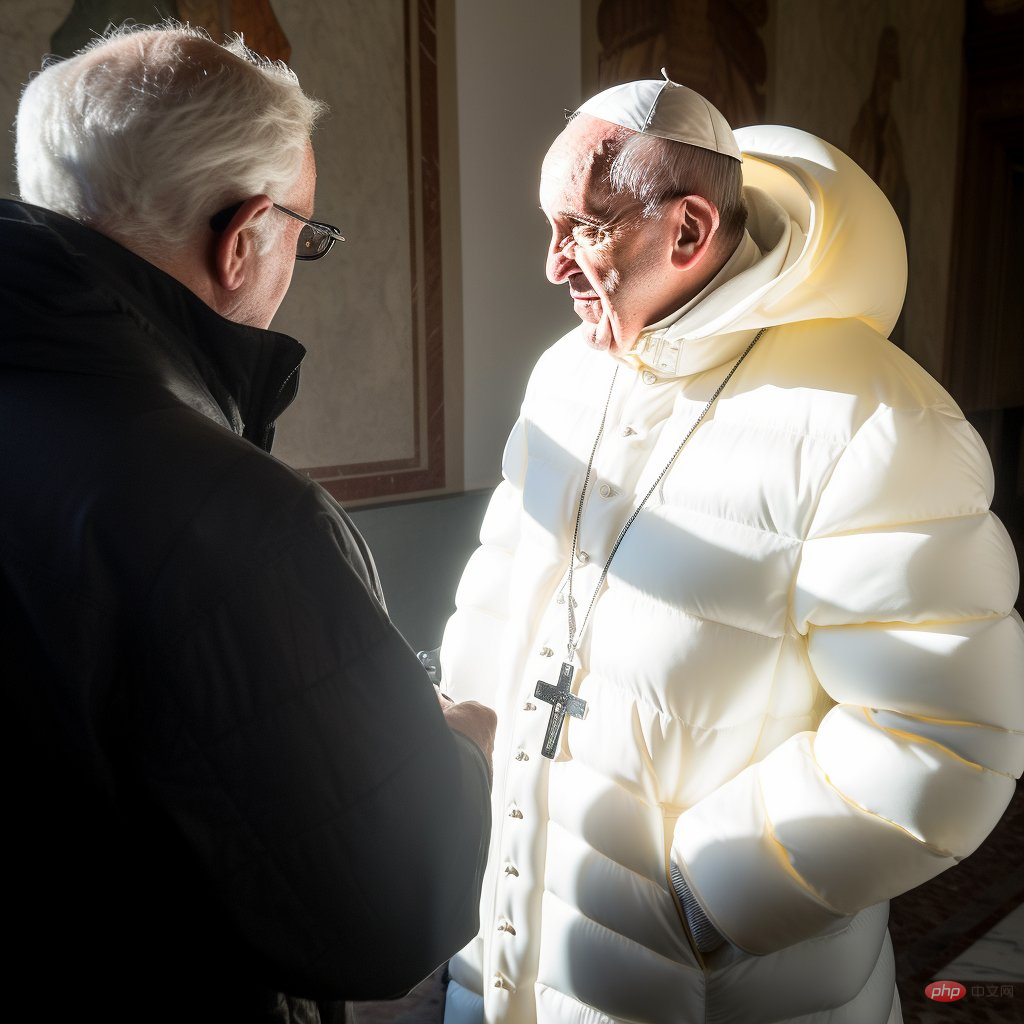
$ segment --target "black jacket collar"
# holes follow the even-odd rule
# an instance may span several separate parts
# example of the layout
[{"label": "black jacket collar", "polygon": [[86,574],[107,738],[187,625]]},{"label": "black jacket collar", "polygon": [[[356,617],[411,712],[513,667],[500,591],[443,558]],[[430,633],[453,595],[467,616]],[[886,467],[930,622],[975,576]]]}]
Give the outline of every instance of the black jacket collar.
[{"label": "black jacket collar", "polygon": [[0,349],[0,372],[8,368],[157,378],[182,400],[268,451],[273,438],[274,422],[296,395],[303,346],[287,335],[238,324],[221,317],[178,281],[110,239],[66,217],[28,204],[0,200],[0,281],[6,325]]}]

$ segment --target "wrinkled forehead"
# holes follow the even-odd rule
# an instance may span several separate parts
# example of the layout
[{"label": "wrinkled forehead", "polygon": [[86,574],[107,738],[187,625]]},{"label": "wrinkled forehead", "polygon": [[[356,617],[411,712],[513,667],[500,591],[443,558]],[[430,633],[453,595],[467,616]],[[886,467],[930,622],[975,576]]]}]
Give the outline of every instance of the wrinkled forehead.
[{"label": "wrinkled forehead", "polygon": [[628,130],[588,115],[582,114],[573,118],[551,146],[542,164],[540,186],[541,205],[548,210],[563,207],[568,200],[580,203],[594,199],[606,199],[608,195],[608,171],[625,138],[629,134]]}]

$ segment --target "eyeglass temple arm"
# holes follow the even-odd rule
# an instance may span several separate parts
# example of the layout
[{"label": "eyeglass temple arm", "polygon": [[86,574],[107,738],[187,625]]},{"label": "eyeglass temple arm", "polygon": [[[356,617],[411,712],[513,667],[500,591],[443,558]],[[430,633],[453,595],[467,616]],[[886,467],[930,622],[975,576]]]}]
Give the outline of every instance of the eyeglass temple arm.
[{"label": "eyeglass temple arm", "polygon": [[326,232],[337,241],[345,241],[345,237],[341,233],[339,229],[325,223],[306,218],[278,204],[274,203],[274,208],[287,215],[307,225]]}]

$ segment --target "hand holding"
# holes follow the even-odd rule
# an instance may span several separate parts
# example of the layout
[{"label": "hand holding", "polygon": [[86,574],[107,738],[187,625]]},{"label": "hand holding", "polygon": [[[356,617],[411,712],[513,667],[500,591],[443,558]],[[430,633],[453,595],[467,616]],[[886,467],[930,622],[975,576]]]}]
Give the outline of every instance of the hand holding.
[{"label": "hand holding", "polygon": [[463,734],[477,745],[484,755],[490,776],[493,770],[493,752],[497,718],[493,710],[475,701],[453,702],[439,691],[439,699],[446,722],[450,728]]}]

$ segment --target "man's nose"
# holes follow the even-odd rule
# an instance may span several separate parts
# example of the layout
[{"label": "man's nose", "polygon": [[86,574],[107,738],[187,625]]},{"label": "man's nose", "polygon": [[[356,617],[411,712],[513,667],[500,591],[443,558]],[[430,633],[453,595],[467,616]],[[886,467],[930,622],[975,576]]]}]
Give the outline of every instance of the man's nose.
[{"label": "man's nose", "polygon": [[575,242],[570,235],[558,241],[553,241],[549,249],[546,267],[546,276],[551,283],[560,284],[567,280],[573,274],[579,272],[579,268],[575,261]]}]

